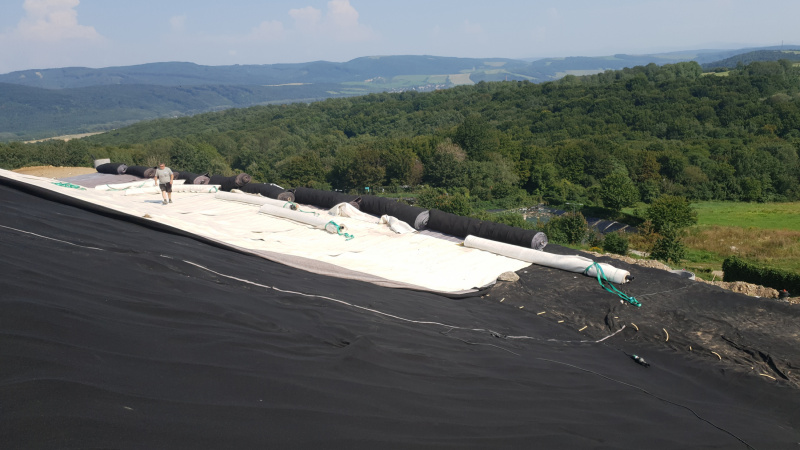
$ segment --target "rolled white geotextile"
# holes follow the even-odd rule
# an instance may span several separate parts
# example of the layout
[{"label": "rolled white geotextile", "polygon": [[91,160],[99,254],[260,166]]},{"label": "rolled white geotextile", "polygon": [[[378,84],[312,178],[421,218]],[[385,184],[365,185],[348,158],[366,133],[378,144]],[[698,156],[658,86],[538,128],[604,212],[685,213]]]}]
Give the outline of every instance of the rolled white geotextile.
[{"label": "rolled white geotextile", "polygon": [[268,204],[282,208],[287,205],[288,201],[279,200],[252,194],[227,192],[223,191],[216,192],[215,198],[221,200],[234,201],[256,205],[264,205]]},{"label": "rolled white geotextile", "polygon": [[[220,185],[194,185],[190,184],[188,185],[185,184],[181,185],[173,185],[172,190],[173,193],[215,193],[220,189]],[[129,196],[129,195],[158,194],[161,192],[160,188],[156,186],[151,186],[149,187],[124,189],[124,195]]]},{"label": "rolled white geotextile", "polygon": [[[292,220],[301,223],[314,226],[314,227],[324,229],[331,231],[327,226],[332,220],[331,216],[327,215],[322,215],[318,216],[314,214],[305,212],[297,211],[269,204],[265,204],[259,209],[259,213],[261,213]],[[338,225],[343,227],[343,224],[336,222]]]},{"label": "rolled white geotextile", "polygon": [[136,181],[124,183],[112,184],[99,185],[94,188],[97,190],[103,191],[112,190],[124,190],[136,188],[143,188],[148,187],[155,186],[155,179],[146,179],[144,180]]},{"label": "rolled white geotextile", "polygon": [[214,193],[218,192],[221,186],[219,185],[203,185],[185,184],[181,184],[177,185],[173,184],[172,189],[173,192],[186,193]]},{"label": "rolled white geotextile", "polygon": [[[470,235],[464,241],[464,247],[474,248],[539,265],[565,270],[576,273],[583,273],[591,277],[597,277],[597,272],[593,260],[577,255],[558,255],[546,252],[485,239]],[[599,263],[605,276],[609,281],[619,284],[628,282],[629,272],[604,263]]]},{"label": "rolled white geotextile", "polygon": [[156,194],[160,193],[160,188],[156,186],[149,186],[151,187],[137,188],[130,188],[123,191],[125,196],[135,195],[152,194]]}]

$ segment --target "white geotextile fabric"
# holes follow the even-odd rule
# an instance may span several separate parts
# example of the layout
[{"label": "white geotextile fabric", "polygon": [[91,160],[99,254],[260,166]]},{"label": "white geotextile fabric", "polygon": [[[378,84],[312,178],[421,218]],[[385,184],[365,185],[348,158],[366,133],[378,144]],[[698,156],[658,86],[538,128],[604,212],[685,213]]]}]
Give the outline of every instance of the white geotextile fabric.
[{"label": "white geotextile fabric", "polygon": [[136,188],[143,188],[155,186],[155,179],[146,179],[144,180],[136,181],[124,183],[108,184],[101,185],[95,186],[95,189],[103,191],[110,190],[124,190]]},{"label": "white geotextile fabric", "polygon": [[[219,191],[221,185],[205,185],[183,184],[174,185],[172,187],[172,192],[174,193],[178,192],[183,193],[215,193]],[[149,187],[133,187],[122,190],[123,195],[127,196],[160,194],[161,192],[160,187],[156,186],[151,186]]]},{"label": "white geotextile fabric", "polygon": [[379,218],[362,212],[352,204],[343,202],[334,206],[329,211],[329,215],[351,218],[371,223],[383,224],[388,225],[391,230],[398,234],[412,233],[418,231],[405,222],[393,216],[384,215]]},{"label": "white geotextile fabric", "polygon": [[346,217],[373,223],[378,223],[379,218],[362,212],[357,208],[349,203],[343,202],[332,207],[328,212],[329,215],[334,216]]},{"label": "white geotextile fabric", "polygon": [[[592,259],[576,255],[560,255],[490,240],[470,235],[463,241],[466,247],[479,249],[543,266],[565,270],[577,273],[583,273],[591,277],[597,277],[597,270]],[[619,284],[627,283],[630,274],[629,272],[604,263],[598,263],[607,279],[612,282]]]},{"label": "white geotextile fabric", "polygon": [[[298,211],[269,204],[263,204],[258,212],[262,214],[266,214],[295,221],[302,224],[310,225],[316,228],[325,229],[329,229],[328,225],[333,221],[328,215],[320,215],[319,213],[311,211],[309,212]],[[341,223],[336,223],[342,229],[346,229],[345,225]]]},{"label": "white geotextile fabric", "polygon": [[[462,292],[492,284],[501,273],[524,269],[529,263],[516,259],[462,246],[456,243],[418,233],[397,234],[384,225],[347,219],[347,231],[353,239],[296,223],[292,220],[259,213],[260,205],[218,200],[207,193],[189,193],[173,192],[173,204],[163,205],[160,196],[126,196],[124,191],[79,190],[55,185],[58,180],[19,174],[0,169],[0,176],[20,181],[134,216],[141,217],[171,226],[205,238],[214,240],[303,269],[395,287],[412,287],[443,292]],[[300,205],[303,210],[317,212],[328,221],[337,219],[328,215],[326,210]],[[333,272],[325,267],[339,267],[342,272]]]},{"label": "white geotextile fabric", "polygon": [[267,204],[273,205],[279,207],[284,207],[291,202],[283,200],[278,200],[256,194],[243,193],[239,193],[220,191],[215,194],[215,198],[222,200],[241,202],[259,206]]},{"label": "white geotextile fabric", "polygon": [[392,231],[399,234],[414,233],[417,231],[416,229],[407,223],[393,216],[385,215],[380,217],[379,223],[388,225]]}]

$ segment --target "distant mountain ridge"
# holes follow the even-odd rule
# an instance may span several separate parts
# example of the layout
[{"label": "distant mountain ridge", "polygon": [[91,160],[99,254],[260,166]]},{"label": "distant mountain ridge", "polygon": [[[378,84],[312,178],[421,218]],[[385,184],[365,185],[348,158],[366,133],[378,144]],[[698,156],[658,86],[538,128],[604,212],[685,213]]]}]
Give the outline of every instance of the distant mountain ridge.
[{"label": "distant mountain ridge", "polygon": [[187,62],[164,62],[96,69],[77,67],[18,71],[0,75],[0,141],[39,139],[58,135],[102,131],[149,119],[184,116],[221,109],[272,103],[310,102],[334,97],[363,95],[375,92],[426,91],[485,81],[523,80],[536,83],[555,80],[568,75],[585,75],[654,63],[658,65],[688,61],[712,65],[740,54],[758,52],[760,58],[777,57],[799,47],[781,47],[736,50],[701,50],[645,55],[616,55],[601,57],[544,58],[532,61],[502,58],[462,58],[419,55],[371,56],[340,63],[321,61],[292,64],[205,66]]},{"label": "distant mountain ridge", "polygon": [[458,74],[468,72],[478,73],[490,71],[523,69],[529,64],[523,61],[497,58],[482,59],[426,56],[381,56],[359,58],[343,63],[335,63],[323,61],[291,64],[214,66],[206,66],[185,62],[164,62],[130,66],[94,69],[78,67],[19,71],[0,75],[0,82],[52,89],[60,89],[104,85],[145,84],[168,86],[197,85],[274,85],[292,83],[332,83],[361,82],[378,77],[391,78],[402,75]]},{"label": "distant mountain ridge", "polygon": [[719,68],[724,68],[731,69],[737,67],[738,64],[746,65],[752,62],[763,61],[773,61],[783,59],[791,61],[800,61],[800,50],[759,50],[735,55],[718,61],[702,64],[703,69],[708,71]]},{"label": "distant mountain ridge", "polygon": [[519,59],[495,58],[464,58],[423,55],[405,55],[360,57],[343,63],[320,61],[297,63],[252,65],[206,66],[188,62],[160,62],[137,65],[101,68],[70,67],[53,69],[33,69],[0,74],[0,82],[51,89],[62,89],[104,85],[127,85],[131,84],[170,86],[223,85],[278,85],[292,83],[366,83],[377,78],[388,80],[401,76],[468,75],[472,82],[484,81],[525,80],[536,82],[552,81],[568,74],[595,73],[654,63],[659,65],[688,61],[706,64],[743,54],[758,51],[800,50],[800,47],[781,46],[732,50],[701,50],[639,55],[614,54],[609,56],[591,57],[574,56],[559,58],[544,58],[531,61]]}]

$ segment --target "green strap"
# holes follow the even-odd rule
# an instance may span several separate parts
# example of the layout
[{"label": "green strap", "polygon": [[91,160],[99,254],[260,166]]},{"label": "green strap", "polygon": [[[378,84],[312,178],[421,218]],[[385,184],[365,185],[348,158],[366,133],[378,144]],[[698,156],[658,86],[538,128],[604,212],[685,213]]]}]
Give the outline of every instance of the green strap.
[{"label": "green strap", "polygon": [[348,241],[356,237],[346,232],[342,232],[342,227],[337,224],[333,221],[332,220],[327,223],[325,228],[327,229],[327,225],[333,225],[336,229],[338,235],[341,235],[346,237],[346,241]]},{"label": "green strap", "polygon": [[86,190],[86,188],[82,187],[81,186],[66,182],[55,182],[51,183],[54,184],[58,186],[65,187],[82,190]]},{"label": "green strap", "polygon": [[[598,283],[607,291],[615,294],[622,299],[637,307],[642,307],[641,303],[635,298],[624,293],[619,290],[607,279],[601,266],[596,262],[594,262],[584,270],[584,274],[588,274],[588,271],[594,266],[596,270]],[[603,283],[605,280],[606,284]]]}]

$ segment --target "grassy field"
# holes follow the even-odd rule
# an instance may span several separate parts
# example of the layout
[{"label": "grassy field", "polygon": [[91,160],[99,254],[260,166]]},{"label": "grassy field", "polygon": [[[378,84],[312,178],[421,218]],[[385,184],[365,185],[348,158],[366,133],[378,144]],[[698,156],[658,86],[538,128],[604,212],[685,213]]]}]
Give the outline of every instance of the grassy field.
[{"label": "grassy field", "polygon": [[689,250],[686,265],[701,273],[721,269],[721,264],[724,258],[733,255],[771,267],[800,272],[800,203],[754,203],[700,202],[692,205],[698,212],[698,224],[688,230],[688,235],[684,241]]},{"label": "grassy field", "polygon": [[775,230],[787,230],[800,231],[800,202],[790,203],[744,203],[722,202],[702,202],[691,204],[698,211],[698,226],[711,226],[742,227]]}]

